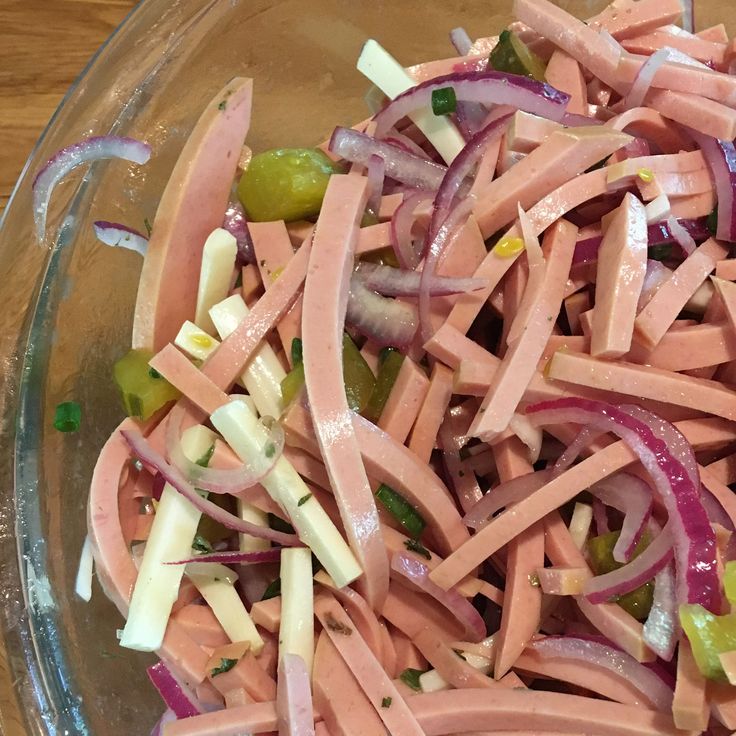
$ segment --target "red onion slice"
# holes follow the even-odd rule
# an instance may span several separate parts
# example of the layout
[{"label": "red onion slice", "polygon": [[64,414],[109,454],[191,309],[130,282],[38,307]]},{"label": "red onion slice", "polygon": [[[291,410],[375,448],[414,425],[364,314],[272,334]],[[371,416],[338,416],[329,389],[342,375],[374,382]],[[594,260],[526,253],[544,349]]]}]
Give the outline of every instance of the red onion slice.
[{"label": "red onion slice", "polygon": [[651,490],[647,483],[636,476],[626,473],[620,473],[602,480],[590,487],[590,493],[606,505],[624,513],[624,520],[620,535],[613,549],[613,558],[618,562],[624,563],[629,561],[643,533],[646,524],[651,514],[652,504],[652,495]]},{"label": "red onion slice", "polygon": [[278,668],[277,687],[277,698],[276,702],[279,736],[314,736],[315,732],[310,681],[310,677],[304,661],[301,656],[287,652],[282,655]]},{"label": "red onion slice", "polygon": [[[677,598],[680,603],[698,603],[710,610],[720,610],[720,585],[717,569],[715,536],[700,498],[700,485],[694,485],[687,470],[668,450],[667,444],[656,436],[648,425],[616,406],[602,402],[576,398],[564,398],[530,406],[527,411],[539,425],[567,423],[589,425],[596,429],[613,433],[625,442],[634,451],[653,480],[655,488],[668,512],[674,543],[677,574]],[[671,432],[678,432],[673,426]]]},{"label": "red onion slice", "polygon": [[721,240],[732,242],[736,241],[736,210],[734,206],[736,185],[736,148],[732,141],[717,140],[692,129],[688,128],[687,131],[699,146],[704,156],[714,178],[718,204],[718,219],[716,237]]},{"label": "red onion slice", "polygon": [[623,109],[628,110],[638,107],[641,107],[648,92],[651,87],[657,72],[663,64],[670,60],[671,52],[669,48],[665,47],[657,50],[644,62],[640,68],[628,93],[622,103]]},{"label": "red onion slice", "polygon": [[105,221],[95,221],[93,226],[97,239],[105,245],[124,248],[135,252],[145,257],[149,240],[139,232],[124,225]]},{"label": "red onion slice", "polygon": [[365,210],[375,216],[377,216],[379,211],[383,192],[385,176],[385,161],[380,155],[374,154],[370,156],[366,168],[369,194]]},{"label": "red onion slice", "polygon": [[380,346],[406,347],[410,344],[416,332],[417,324],[416,310],[412,305],[379,295],[365,286],[360,277],[353,273],[350,284],[350,289],[347,306],[346,321],[363,335],[372,339]]},{"label": "red onion slice", "polygon": [[579,661],[604,669],[623,679],[637,689],[645,700],[652,703],[658,711],[668,712],[672,706],[673,692],[660,677],[628,654],[605,644],[591,639],[568,636],[560,637],[549,636],[531,642],[526,648],[543,657]]},{"label": "red onion slice", "polygon": [[393,572],[406,579],[436,600],[450,612],[465,628],[466,635],[469,641],[476,643],[482,640],[486,635],[486,627],[482,617],[470,602],[461,595],[453,588],[446,590],[441,588],[429,579],[429,568],[419,560],[402,553],[395,553],[391,560],[391,568]]},{"label": "red onion slice", "polygon": [[673,551],[672,547],[673,543],[668,524],[658,535],[650,545],[637,557],[622,567],[609,573],[596,576],[585,582],[584,593],[591,603],[602,603],[615,599],[636,589],[654,578],[672,559]]},{"label": "red onion slice", "polygon": [[652,650],[660,657],[666,661],[671,661],[674,655],[675,648],[680,634],[680,628],[675,591],[675,584],[674,565],[670,563],[655,575],[655,583],[652,607],[643,628],[643,639]]},{"label": "red onion slice", "polygon": [[599,126],[604,124],[603,120],[598,119],[590,116],[571,113],[566,113],[561,120],[562,124],[567,127],[582,127]]},{"label": "red onion slice", "polygon": [[552,471],[553,477],[558,476],[573,464],[584,448],[606,433],[588,426],[583,426],[570,444],[566,448],[560,456],[553,467]]},{"label": "red onion slice", "polygon": [[470,53],[473,42],[466,30],[460,26],[449,31],[450,40],[455,49],[460,56],[466,56]]},{"label": "red onion slice", "polygon": [[696,244],[695,240],[685,227],[682,226],[674,216],[670,215],[667,219],[667,225],[675,241],[679,244],[683,251],[688,256],[695,252]]},{"label": "red onion slice", "polygon": [[[414,297],[419,296],[421,273],[411,270],[405,270],[361,261],[355,272],[363,282],[366,287],[384,296],[405,296]],[[441,276],[431,277],[429,288],[430,296],[444,296],[465,293],[484,288],[487,284],[487,280],[482,278],[460,278]]]},{"label": "red onion slice", "polygon": [[372,156],[379,156],[385,162],[385,175],[408,186],[419,189],[436,190],[439,186],[447,168],[387,141],[378,140],[366,134],[345,127],[336,127],[328,145],[330,152],[352,163],[367,165]]},{"label": "red onion slice", "polygon": [[433,201],[434,195],[420,191],[406,196],[394,213],[391,222],[391,235],[393,247],[399,264],[406,269],[415,269],[420,259],[412,237],[412,232],[416,219],[415,211],[423,205]]},{"label": "red onion slice", "polygon": [[241,265],[246,265],[255,262],[255,253],[252,241],[247,226],[247,220],[244,209],[239,201],[233,200],[228,204],[223,221],[222,227],[235,237],[237,245],[237,262]]},{"label": "red onion slice", "polygon": [[430,107],[433,90],[451,86],[454,90],[457,101],[481,103],[488,106],[502,104],[559,122],[564,116],[570,96],[546,84],[522,76],[493,71],[472,71],[451,73],[423,82],[398,96],[376,115],[376,137],[380,139],[400,120],[416,110]]},{"label": "red onion slice", "polygon": [[133,454],[146,465],[156,469],[169,484],[201,512],[229,529],[260,538],[266,539],[274,543],[284,546],[300,546],[300,541],[296,535],[283,533],[242,520],[202,497],[177,468],[171,465],[149,445],[147,441],[139,432],[130,430],[121,430],[121,434],[131,449]]},{"label": "red onion slice", "polygon": [[177,404],[170,412],[167,420],[165,439],[167,460],[193,485],[202,490],[218,494],[236,494],[254,486],[272,471],[282,454],[285,441],[283,428],[272,417],[262,417],[260,420],[269,433],[266,446],[269,450],[268,456],[263,458],[258,468],[244,464],[238,468],[222,469],[204,467],[188,459],[182,449],[180,439],[182,421],[187,411],[185,404]]},{"label": "red onion slice", "polygon": [[108,135],[88,138],[66,147],[55,153],[38,172],[33,183],[33,209],[37,235],[39,242],[43,243],[45,237],[46,223],[49,204],[55,185],[75,168],[83,164],[104,159],[122,159],[143,165],[150,159],[151,149],[149,145],[132,138]]},{"label": "red onion slice", "polygon": [[193,557],[181,560],[166,562],[167,565],[181,565],[191,563],[198,563],[202,562],[228,564],[256,564],[278,562],[280,559],[281,548],[272,548],[267,550],[247,552],[235,551],[218,551],[197,555]]},{"label": "red onion slice", "polygon": [[196,698],[173,674],[163,661],[159,662],[147,668],[147,674],[166,705],[175,715],[177,719],[189,718],[204,713]]},{"label": "red onion slice", "polygon": [[162,736],[164,726],[169,723],[177,719],[175,713],[171,709],[167,709],[156,724],[152,730],[150,736]]}]

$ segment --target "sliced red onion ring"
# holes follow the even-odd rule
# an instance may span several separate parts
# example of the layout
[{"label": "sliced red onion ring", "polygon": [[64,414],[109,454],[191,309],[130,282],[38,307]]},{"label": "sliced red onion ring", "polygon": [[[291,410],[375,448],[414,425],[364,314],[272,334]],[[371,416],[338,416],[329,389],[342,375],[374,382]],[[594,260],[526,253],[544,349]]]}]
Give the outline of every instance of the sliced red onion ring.
[{"label": "sliced red onion ring", "polygon": [[402,553],[395,553],[391,559],[391,571],[408,580],[440,603],[464,626],[468,640],[476,643],[482,640],[486,635],[486,627],[482,617],[470,602],[461,595],[453,588],[445,591],[429,579],[429,568],[419,560]]},{"label": "sliced red onion ring", "polygon": [[528,649],[535,652],[542,657],[580,661],[611,672],[636,688],[645,700],[652,703],[658,711],[667,712],[672,708],[673,692],[660,677],[628,654],[605,644],[590,639],[568,636],[561,637],[549,636],[532,642],[527,645]]},{"label": "sliced red onion ring", "polygon": [[197,555],[193,557],[181,560],[166,562],[167,565],[182,565],[190,563],[198,563],[205,562],[210,563],[233,564],[256,564],[278,562],[280,559],[281,548],[272,548],[267,550],[247,552],[235,551],[218,551]]},{"label": "sliced red onion ring", "polygon": [[463,522],[470,528],[477,531],[487,524],[497,512],[522,500],[548,483],[552,477],[552,470],[543,470],[517,477],[488,491],[479,502],[469,510],[463,518]]},{"label": "sliced red onion ring", "polygon": [[385,172],[385,161],[380,155],[374,154],[370,156],[366,166],[367,174],[369,196],[366,205],[366,211],[377,217],[379,210],[384,186]]},{"label": "sliced red onion ring", "polygon": [[652,504],[652,491],[646,482],[636,476],[626,473],[619,473],[596,483],[590,487],[590,493],[606,505],[624,513],[624,520],[620,535],[613,549],[613,558],[618,562],[626,563],[630,560],[643,533],[646,524],[651,514]]},{"label": "sliced red onion ring", "polygon": [[303,658],[296,654],[286,653],[281,656],[278,668],[276,709],[280,736],[314,736],[315,731],[310,680],[310,676]]},{"label": "sliced red onion ring", "polygon": [[418,265],[420,258],[412,238],[412,231],[416,218],[415,212],[419,207],[432,201],[435,195],[421,191],[406,196],[394,213],[391,222],[391,235],[393,248],[400,265],[406,269],[414,269]]},{"label": "sliced red onion ring", "polygon": [[55,153],[38,172],[33,183],[33,208],[38,240],[42,243],[45,237],[46,222],[49,203],[56,184],[75,168],[85,163],[106,159],[122,159],[143,165],[150,159],[151,149],[149,145],[133,138],[108,135],[88,138],[66,147]]},{"label": "sliced red onion ring", "polygon": [[[611,432],[624,441],[636,454],[652,479],[656,490],[668,512],[674,543],[677,577],[677,597],[679,603],[698,603],[713,611],[720,610],[720,584],[717,571],[715,536],[700,498],[700,485],[694,485],[687,470],[668,450],[667,444],[656,436],[650,426],[618,407],[602,402],[571,397],[537,404],[529,407],[527,411],[539,425],[567,423],[590,425],[595,429]],[[678,432],[673,426],[671,432]]]},{"label": "sliced red onion ring", "polygon": [[[421,274],[415,271],[395,268],[361,261],[355,273],[360,277],[365,286],[384,296],[418,296],[419,292]],[[435,275],[430,281],[429,290],[431,296],[443,296],[464,293],[484,288],[487,284],[487,280],[482,278],[457,278]]]},{"label": "sliced red onion ring", "polygon": [[152,730],[150,736],[162,736],[164,726],[169,723],[177,719],[175,713],[171,709],[167,709],[156,724]]},{"label": "sliced red onion ring", "polygon": [[682,226],[674,216],[670,215],[667,219],[667,225],[674,239],[680,246],[685,254],[689,256],[695,251],[696,243],[694,239],[685,227]]},{"label": "sliced red onion ring", "polygon": [[458,102],[474,102],[489,106],[499,104],[509,105],[520,110],[559,122],[563,119],[570,96],[546,84],[522,76],[493,71],[452,73],[435,78],[422,83],[398,96],[373,118],[377,122],[376,137],[380,139],[400,120],[416,110],[430,107],[433,90],[452,86]]},{"label": "sliced red onion ring", "polygon": [[[601,235],[577,241],[573,259],[573,264],[591,262],[597,259],[598,250],[602,241]],[[680,243],[673,233],[669,221],[648,226],[648,243],[649,247],[671,243]],[[690,220],[684,219],[676,221],[695,242],[702,242],[708,239],[710,235],[704,217],[696,220]]]},{"label": "sliced red onion ring", "polygon": [[609,533],[610,529],[606,506],[601,501],[594,497],[592,506],[593,512],[593,517],[597,535],[603,535]]},{"label": "sliced red onion ring", "polygon": [[584,426],[579,431],[572,442],[566,448],[556,462],[552,470],[553,477],[558,476],[574,463],[584,448],[606,433],[588,426]]},{"label": "sliced red onion ring", "polygon": [[300,546],[300,541],[296,535],[283,533],[242,520],[201,496],[178,469],[167,463],[165,459],[149,445],[147,441],[139,432],[130,430],[121,430],[121,434],[131,449],[132,453],[145,464],[156,469],[173,488],[188,500],[201,512],[229,529],[256,537],[265,539],[283,546]]},{"label": "sliced red onion ring", "polygon": [[603,125],[603,121],[594,117],[571,113],[566,113],[561,120],[562,124],[567,127],[586,127]]},{"label": "sliced red onion ring", "polygon": [[378,140],[366,134],[345,127],[336,127],[332,135],[328,148],[333,154],[352,163],[367,165],[372,155],[380,156],[385,164],[385,175],[408,186],[419,189],[436,190],[439,186],[446,171],[445,167],[391,143],[387,141]]},{"label": "sliced red onion ring", "polygon": [[657,50],[647,58],[640,68],[628,93],[622,103],[623,110],[629,110],[637,107],[641,107],[648,92],[652,85],[655,76],[660,67],[670,59],[671,55],[670,49],[666,47]]},{"label": "sliced red onion ring", "polygon": [[648,259],[644,280],[637,304],[637,311],[640,311],[653,297],[664,282],[670,278],[673,273],[671,269],[658,260]]},{"label": "sliced red onion ring", "polygon": [[673,555],[673,542],[668,524],[657,536],[649,546],[637,557],[617,570],[591,578],[584,584],[584,593],[591,603],[603,603],[624,595],[636,589],[654,578],[656,574],[669,563]]},{"label": "sliced red onion ring", "polygon": [[382,346],[406,347],[412,340],[416,332],[417,324],[416,310],[412,305],[379,295],[365,286],[358,275],[353,274],[350,284],[350,289],[347,306],[346,321],[359,332]]},{"label": "sliced red onion ring", "polygon": [[232,200],[228,205],[225,214],[222,227],[229,232],[236,238],[237,248],[237,262],[241,265],[246,265],[255,262],[255,253],[252,241],[247,226],[247,220],[244,209],[240,202],[236,200]]},{"label": "sliced red onion ring", "polygon": [[470,53],[473,42],[466,30],[460,26],[449,31],[450,40],[455,49],[460,56],[466,56]]},{"label": "sliced red onion ring", "polygon": [[643,639],[652,650],[660,657],[666,661],[671,661],[680,635],[680,628],[675,591],[675,584],[674,565],[670,563],[655,575],[655,583],[652,607],[643,628]]},{"label": "sliced red onion ring", "polygon": [[405,134],[399,133],[394,129],[385,137],[384,141],[400,148],[407,152],[415,155],[424,160],[430,161],[436,165],[446,169],[444,165],[432,161],[430,156],[415,142]]},{"label": "sliced red onion ring", "polygon": [[149,240],[139,232],[124,225],[105,221],[95,221],[93,226],[97,239],[104,244],[109,246],[125,248],[135,252],[145,257]]},{"label": "sliced red onion ring", "polygon": [[699,146],[704,156],[714,178],[718,204],[718,218],[716,238],[730,242],[736,241],[736,210],[734,206],[736,185],[736,148],[732,141],[717,140],[692,129],[688,128],[687,131]]},{"label": "sliced red onion ring", "polygon": [[147,673],[152,683],[159,693],[166,706],[173,712],[177,719],[187,718],[202,714],[204,711],[193,693],[175,677],[171,671],[163,661],[159,662],[147,668]]},{"label": "sliced red onion ring", "polygon": [[180,439],[182,421],[187,411],[185,404],[176,404],[165,421],[167,421],[165,437],[167,460],[193,485],[202,490],[218,494],[236,494],[254,486],[272,471],[283,451],[285,440],[283,428],[272,417],[263,417],[259,420],[269,432],[268,442],[269,454],[256,469],[245,464],[237,468],[222,469],[203,467],[187,458],[182,449]]},{"label": "sliced red onion ring", "polygon": [[649,143],[645,138],[636,137],[620,150],[621,154],[625,159],[642,157],[651,155],[651,151]]}]

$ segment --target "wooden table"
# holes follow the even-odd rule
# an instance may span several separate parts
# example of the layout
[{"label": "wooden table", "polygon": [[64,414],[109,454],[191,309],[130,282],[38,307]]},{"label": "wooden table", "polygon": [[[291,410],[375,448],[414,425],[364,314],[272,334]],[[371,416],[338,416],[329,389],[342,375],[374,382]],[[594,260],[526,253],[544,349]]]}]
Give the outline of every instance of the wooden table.
[{"label": "wooden table", "polygon": [[91,56],[135,4],[134,0],[0,0],[0,213],[4,209],[16,180],[34,144],[65,93]]},{"label": "wooden table", "polygon": [[[134,0],[0,0],[0,215],[4,209],[16,180],[34,144],[67,90],[96,50],[106,39],[135,4]],[[12,688],[3,643],[0,636],[0,733],[4,736],[25,736]]]}]

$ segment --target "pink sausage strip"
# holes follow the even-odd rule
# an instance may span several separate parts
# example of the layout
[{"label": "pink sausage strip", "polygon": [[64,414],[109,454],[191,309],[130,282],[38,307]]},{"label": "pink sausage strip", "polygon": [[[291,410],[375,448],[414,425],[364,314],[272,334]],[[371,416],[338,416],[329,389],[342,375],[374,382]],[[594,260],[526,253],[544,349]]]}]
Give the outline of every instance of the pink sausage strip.
[{"label": "pink sausage strip", "polygon": [[736,281],[736,259],[730,259],[726,260],[721,260],[716,263],[716,277],[730,281]]},{"label": "pink sausage strip", "polygon": [[661,285],[654,296],[643,309],[635,321],[635,331],[637,342],[651,349],[658,344],[687,302],[708,276],[715,268],[716,262],[727,255],[729,249],[714,239],[710,239],[697,248],[675,271],[667,281]]},{"label": "pink sausage strip", "polygon": [[[319,594],[315,599],[314,606],[316,615],[330,639],[350,669],[387,729],[392,733],[410,736],[423,736],[424,732],[379,662],[375,658],[353,623],[333,597],[325,594]],[[392,699],[391,707],[385,708],[380,705],[386,696]]]},{"label": "pink sausage strip", "polygon": [[277,730],[277,718],[275,702],[258,703],[215,711],[201,715],[173,721],[166,724],[163,729],[163,736],[211,736],[215,734],[219,736],[238,736],[244,733],[263,733]]},{"label": "pink sausage strip", "polygon": [[[249,232],[252,240],[258,266],[265,288],[269,289],[295,254],[285,224],[281,221],[264,223],[249,223]],[[301,300],[297,299],[292,307],[279,322],[276,328],[286,355],[290,361],[292,340],[301,334]]]},{"label": "pink sausage strip", "polygon": [[680,641],[678,649],[677,678],[672,710],[675,725],[679,728],[700,732],[704,731],[707,727],[709,719],[709,711],[706,699],[706,682],[699,670],[694,658],[689,642],[683,637]]},{"label": "pink sausage strip", "polygon": [[[635,460],[635,455],[624,443],[619,441],[603,449],[572,467],[513,507],[491,520],[488,524],[448,557],[429,575],[432,580],[445,589],[451,587],[478,565],[524,530],[571,499],[597,481],[625,468]],[[711,420],[692,420],[678,423],[678,427],[695,448],[703,441],[711,442],[715,440],[715,434],[707,430],[707,441],[702,434],[702,430],[713,425]]]},{"label": "pink sausage strip", "polygon": [[725,312],[728,322],[732,329],[736,331],[736,284],[720,278],[716,277],[712,280],[722,304],[723,309]]},{"label": "pink sausage strip", "polygon": [[356,255],[363,255],[377,251],[392,245],[391,225],[390,221],[359,228],[358,239],[355,251]]},{"label": "pink sausage strip", "polygon": [[[126,615],[137,572],[122,533],[119,516],[117,512],[119,487],[130,458],[130,451],[119,430],[140,428],[131,419],[125,419],[103,447],[93,472],[88,503],[88,527],[93,550],[98,578],[106,594],[122,614]],[[159,655],[174,667],[191,686],[204,680],[208,654],[187,633],[176,621],[170,619]]]},{"label": "pink sausage strip", "polygon": [[641,366],[630,363],[602,361],[583,354],[561,351],[554,355],[547,367],[547,374],[549,378],[596,389],[604,392],[609,391],[627,395],[645,398],[695,409],[736,421],[736,393],[725,387],[720,382],[683,375],[648,366]]},{"label": "pink sausage strip", "polygon": [[381,538],[377,511],[363,463],[343,387],[342,337],[349,284],[357,235],[357,226],[364,210],[367,195],[366,180],[360,176],[331,176],[316,228],[304,291],[302,325],[305,383],[320,449],[338,505],[350,545],[360,562],[365,576],[361,582],[367,601],[375,608],[380,608],[388,587],[388,562]]},{"label": "pink sausage strip", "polygon": [[587,25],[597,30],[606,29],[616,40],[622,40],[677,21],[683,12],[679,0],[639,0],[639,2],[615,2],[608,6],[600,13],[587,21]]},{"label": "pink sausage strip", "polygon": [[405,357],[378,422],[379,427],[394,438],[397,442],[404,443],[418,415],[429,389],[430,382],[423,370],[409,357]]},{"label": "pink sausage strip", "polygon": [[453,393],[453,372],[440,362],[435,362],[431,375],[429,387],[411,432],[408,445],[409,449],[424,462],[428,463],[435,445],[435,441]]},{"label": "pink sausage strip", "polygon": [[736,360],[736,337],[728,324],[713,325],[709,324],[702,324],[668,332],[654,349],[650,352],[635,346],[627,357],[632,361],[650,364],[659,368],[674,371],[682,371]]},{"label": "pink sausage strip", "polygon": [[736,136],[736,111],[711,99],[694,94],[655,89],[650,91],[646,98],[646,104],[653,108],[669,119],[705,134],[717,138],[730,140]]},{"label": "pink sausage strip", "polygon": [[569,595],[576,596],[582,594],[585,583],[591,576],[590,570],[586,567],[552,567],[550,568],[537,568],[537,575],[539,579],[542,592],[548,595],[556,595],[565,596]]},{"label": "pink sausage strip", "polygon": [[412,641],[422,629],[428,629],[432,631],[443,641],[455,641],[464,634],[464,627],[453,617],[448,617],[446,609],[427,596],[413,591],[396,583],[392,583],[381,615]]},{"label": "pink sausage strip", "polygon": [[727,456],[715,462],[708,465],[705,469],[708,475],[725,486],[730,485],[736,481],[736,453],[727,455]]},{"label": "pink sausage strip", "polygon": [[258,270],[254,264],[248,264],[241,269],[242,284],[241,293],[243,299],[249,307],[259,298],[263,291],[263,285]]},{"label": "pink sausage strip", "polygon": [[252,79],[236,77],[217,94],[205,109],[183,148],[160,200],[140,279],[135,311],[132,342],[134,348],[147,348],[155,351],[174,339],[182,323],[194,316],[197,295],[191,284],[198,283],[203,243],[213,230],[222,225],[232,182],[235,176],[239,153],[250,124],[252,93]]},{"label": "pink sausage strip", "polygon": [[[701,481],[705,487],[718,501],[736,528],[736,496],[728,487],[727,483],[733,482],[727,476],[725,479],[718,477],[718,469],[716,466],[720,465],[723,461],[707,466],[699,466]],[[732,464],[733,456],[729,456],[723,460],[728,464]]]},{"label": "pink sausage strip", "polygon": [[699,38],[717,43],[723,43],[728,44],[729,40],[730,40],[724,24],[721,23],[697,32],[695,35]]},{"label": "pink sausage strip", "polygon": [[227,645],[230,641],[211,609],[207,606],[192,603],[179,609],[173,616],[178,625],[200,646],[213,648]]},{"label": "pink sausage strip", "polygon": [[564,302],[565,311],[570,329],[572,335],[581,335],[581,325],[580,316],[583,312],[587,312],[591,307],[590,295],[586,291],[581,291],[566,298]]},{"label": "pink sausage strip", "polygon": [[547,341],[551,334],[555,318],[559,312],[576,242],[577,228],[562,219],[545,237],[545,248],[549,252],[544,279],[537,294],[532,295],[531,306],[520,337],[511,344],[493,377],[488,391],[470,430],[471,434],[486,441],[505,430],[533,377]]},{"label": "pink sausage strip", "polygon": [[574,114],[588,115],[587,89],[582,70],[577,61],[559,49],[555,49],[548,63],[545,74],[546,80],[552,86],[570,95],[567,112]]},{"label": "pink sausage strip", "polygon": [[643,204],[633,195],[628,193],[609,225],[598,253],[598,262],[592,325],[590,351],[592,355],[603,358],[617,358],[630,350],[637,307],[647,268],[647,219]]},{"label": "pink sausage strip", "polygon": [[684,736],[674,725],[669,716],[652,710],[573,695],[525,690],[498,689],[490,690],[484,689],[463,689],[442,691],[429,694],[419,694],[409,699],[408,703],[428,736],[440,736],[465,731],[482,730],[492,723],[495,729],[519,730],[525,729],[534,731],[553,728],[559,732],[594,733],[598,736]]},{"label": "pink sausage strip", "polygon": [[210,678],[211,683],[223,694],[234,688],[243,688],[255,702],[267,702],[276,699],[276,683],[260,666],[251,652],[247,652],[239,658],[237,664],[230,670]]},{"label": "pink sausage strip", "polygon": [[[530,584],[538,568],[544,566],[544,531],[541,524],[535,524],[509,543],[506,567],[506,584],[494,665],[494,678],[499,681],[509,671],[533,635],[538,631],[541,612],[541,589]],[[499,480],[503,483],[534,471],[526,457],[526,447],[514,436],[493,447],[493,452],[499,475]]]},{"label": "pink sausage strip", "polygon": [[726,44],[710,41],[697,37],[683,36],[669,33],[659,30],[655,30],[650,33],[634,37],[622,42],[622,46],[629,52],[648,56],[664,46],[675,48],[697,60],[705,63],[709,62],[716,65],[723,64],[726,53]]},{"label": "pink sausage strip", "polygon": [[677,126],[656,111],[645,107],[639,107],[624,112],[609,121],[605,124],[619,130],[625,130],[632,134],[652,141],[661,149],[664,154],[675,153],[692,147],[692,143],[688,144],[688,139]]}]

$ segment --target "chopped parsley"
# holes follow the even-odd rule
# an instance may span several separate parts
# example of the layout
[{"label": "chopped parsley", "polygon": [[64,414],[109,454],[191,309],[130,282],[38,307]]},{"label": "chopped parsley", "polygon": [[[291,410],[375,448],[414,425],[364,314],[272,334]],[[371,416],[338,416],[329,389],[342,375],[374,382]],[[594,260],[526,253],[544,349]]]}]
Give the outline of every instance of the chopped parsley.
[{"label": "chopped parsley", "polygon": [[238,660],[230,658],[221,658],[221,662],[219,666],[212,669],[211,672],[211,677],[214,677],[218,675],[229,671],[237,664]]},{"label": "chopped parsley", "polygon": [[331,613],[327,613],[325,619],[325,624],[329,630],[347,636],[352,635],[353,631],[351,627],[342,622],[337,620]]},{"label": "chopped parsley", "polygon": [[267,459],[270,459],[274,457],[276,451],[276,447],[274,443],[268,442],[264,448],[264,452]]},{"label": "chopped parsley", "polygon": [[160,373],[155,369],[151,367],[150,366],[148,372],[149,376],[153,379],[161,379],[162,377]]},{"label": "chopped parsley", "polygon": [[79,429],[81,422],[81,408],[78,402],[72,401],[60,403],[56,408],[53,425],[58,431],[66,433],[71,432],[75,432]]},{"label": "chopped parsley", "polygon": [[308,493],[302,497],[298,500],[297,506],[300,507],[308,501],[313,495],[312,493]]},{"label": "chopped parsley", "polygon": [[204,468],[208,467],[210,461],[214,453],[215,449],[215,445],[213,443],[208,449],[196,462],[196,464]]},{"label": "chopped parsley", "polygon": [[392,702],[392,698],[387,696],[387,697],[382,698],[381,705],[382,708],[388,708],[391,706]]},{"label": "chopped parsley", "polygon": [[198,534],[194,538],[192,544],[192,548],[197,551],[203,553],[207,554],[213,552],[213,548],[209,541],[203,536]]},{"label": "chopped parsley", "polygon": [[414,691],[421,692],[422,688],[420,682],[420,677],[424,672],[424,671],[412,668],[407,668],[399,675],[399,679]]},{"label": "chopped parsley", "polygon": [[412,539],[407,539],[404,543],[407,550],[414,552],[422,556],[428,560],[431,560],[431,554],[418,540]]}]

